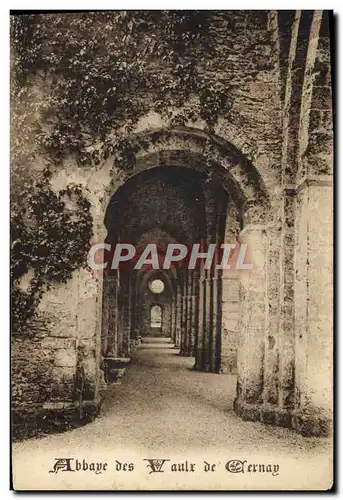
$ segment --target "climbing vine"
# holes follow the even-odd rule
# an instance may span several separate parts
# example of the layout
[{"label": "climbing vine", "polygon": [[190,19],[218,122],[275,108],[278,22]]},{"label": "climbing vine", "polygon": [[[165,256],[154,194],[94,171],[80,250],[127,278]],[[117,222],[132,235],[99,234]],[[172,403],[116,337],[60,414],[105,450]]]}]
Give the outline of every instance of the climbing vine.
[{"label": "climbing vine", "polygon": [[[64,14],[34,15],[14,17],[12,23],[12,44],[15,55],[14,88],[17,93],[30,92],[25,86],[34,73],[48,75],[49,87],[47,98],[42,106],[36,122],[35,139],[37,144],[50,153],[52,159],[57,162],[65,155],[75,153],[80,164],[97,164],[110,153],[109,148],[115,149],[125,168],[130,162],[132,155],[124,139],[141,117],[151,110],[170,117],[171,109],[178,110],[174,118],[179,124],[193,118],[202,117],[210,128],[214,126],[220,113],[228,112],[225,105],[229,105],[229,89],[218,79],[199,71],[198,52],[205,44],[207,53],[212,51],[211,11],[158,11],[152,12],[131,11],[110,13]],[[184,108],[191,99],[192,105]]]},{"label": "climbing vine", "polygon": [[[175,125],[183,125],[190,120],[203,119],[211,132],[221,113],[228,114],[231,106],[229,85],[200,68],[199,50],[206,50],[207,55],[213,53],[212,11],[120,11],[70,14],[43,14],[11,16],[11,129],[12,208],[11,215],[12,259],[11,264],[13,328],[19,330],[28,318],[32,317],[38,301],[45,287],[56,281],[66,281],[74,270],[83,264],[92,232],[89,202],[80,187],[72,186],[56,194],[49,185],[49,172],[58,166],[65,157],[72,154],[80,166],[97,165],[111,155],[116,156],[116,165],[125,170],[131,169],[135,159],[135,149],[128,137],[141,117],[154,110]],[[35,274],[25,292],[17,286],[20,279],[30,268]],[[38,157],[47,159],[44,168],[38,168],[35,163]],[[67,209],[66,198],[74,198],[74,210]]]},{"label": "climbing vine", "polygon": [[[46,179],[32,185],[32,191],[26,193],[25,203],[12,202],[11,211],[11,274],[12,306],[12,327],[14,332],[19,332],[34,315],[38,303],[44,291],[54,282],[67,282],[74,270],[84,265],[86,256],[90,246],[90,240],[92,233],[92,218],[90,214],[90,204],[79,185],[71,185],[57,194],[53,192]],[[26,290],[18,286],[20,278],[25,275],[28,271],[32,271],[32,278]],[[75,208],[68,207],[71,203]]]}]

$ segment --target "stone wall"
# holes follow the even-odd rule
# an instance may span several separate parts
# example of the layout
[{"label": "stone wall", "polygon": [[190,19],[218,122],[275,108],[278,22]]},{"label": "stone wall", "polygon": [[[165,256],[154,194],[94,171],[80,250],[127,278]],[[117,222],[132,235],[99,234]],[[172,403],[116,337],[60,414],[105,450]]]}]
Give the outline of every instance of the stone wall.
[{"label": "stone wall", "polygon": [[[178,128],[153,110],[141,119],[128,138],[135,145],[136,159],[132,171],[124,172],[112,157],[97,166],[79,166],[72,155],[53,169],[51,185],[57,192],[71,182],[81,184],[90,202],[94,222],[92,243],[103,242],[109,229],[104,223],[105,215],[114,194],[151,169],[170,169],[187,168],[198,173],[210,184],[213,180],[228,193],[229,203],[225,241],[240,241],[251,246],[255,272],[222,276],[221,288],[216,289],[216,276],[200,270],[200,276],[193,274],[182,284],[178,273],[178,296],[175,288],[171,294],[173,302],[167,320],[183,353],[190,355],[197,351],[196,368],[218,371],[218,345],[221,349],[222,371],[238,372],[238,393],[235,406],[237,413],[244,418],[293,427],[305,434],[327,433],[332,401],[332,335],[331,331],[332,289],[332,205],[330,177],[332,170],[332,144],[329,43],[328,33],[323,26],[321,12],[299,12],[292,14],[284,28],[274,11],[236,11],[229,14],[220,12],[212,27],[216,34],[216,51],[210,56],[197,48],[204,80],[216,79],[227,85],[232,107],[226,116],[221,116],[210,134],[199,117]],[[113,323],[105,314],[112,314],[105,298],[103,311],[103,277],[88,270],[79,270],[67,284],[55,286],[43,295],[39,310],[50,319],[49,334],[34,341],[13,341],[15,405],[22,405],[28,385],[30,397],[25,403],[51,411],[87,408],[98,409],[103,385],[102,363],[104,350],[114,356],[120,355],[123,342],[130,332],[130,319],[122,314],[128,302],[122,299],[118,311],[113,308]],[[180,188],[158,181],[149,184],[142,180],[141,187],[133,192],[122,218],[125,239],[135,232],[134,216],[153,198],[156,225],[163,215],[160,208],[168,199],[173,209],[163,223],[173,234],[180,217],[184,237],[190,241],[207,236],[198,229],[205,217],[218,239],[218,207],[191,205],[186,201],[201,191],[198,183],[193,195],[190,189],[180,197]],[[50,380],[44,402],[38,399],[37,381],[24,371],[25,360],[40,363],[42,352]],[[153,299],[148,293],[142,309],[148,312]],[[213,324],[213,310],[222,313],[217,317],[220,328]],[[168,74],[170,68],[160,62],[158,70]],[[147,314],[142,322],[142,332],[148,332]],[[316,422],[309,422],[308,413],[319,414]],[[118,280],[115,293],[121,294],[122,286]],[[30,358],[23,350],[24,345],[29,346]],[[157,71],[156,63],[152,61],[152,71]],[[46,94],[52,91],[47,81]]]}]

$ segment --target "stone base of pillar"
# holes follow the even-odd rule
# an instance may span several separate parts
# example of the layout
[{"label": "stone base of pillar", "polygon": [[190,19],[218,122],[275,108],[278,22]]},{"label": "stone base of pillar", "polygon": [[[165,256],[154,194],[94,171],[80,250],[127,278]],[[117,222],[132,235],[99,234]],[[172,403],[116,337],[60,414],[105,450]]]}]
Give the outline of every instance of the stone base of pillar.
[{"label": "stone base of pillar", "polygon": [[105,357],[103,361],[104,367],[105,381],[108,383],[118,383],[120,378],[122,378],[126,370],[126,366],[130,363],[131,359],[132,358]]},{"label": "stone base of pillar", "polygon": [[193,354],[187,351],[181,351],[180,349],[179,355],[181,356],[188,357],[192,357],[193,355]]},{"label": "stone base of pillar", "polygon": [[211,366],[209,365],[205,365],[196,362],[193,367],[193,370],[200,371],[208,373],[212,372]]},{"label": "stone base of pillar", "polygon": [[332,422],[330,417],[319,412],[317,414],[314,412],[309,413],[303,410],[293,410],[279,407],[275,405],[267,404],[248,403],[237,397],[234,403],[234,412],[244,420],[253,421],[259,421],[265,424],[281,426],[293,429],[304,436],[312,436],[325,437],[331,435]]},{"label": "stone base of pillar", "polygon": [[130,342],[130,353],[131,353],[135,352],[138,348],[140,346],[141,342],[140,338],[136,338],[138,339],[131,339]]},{"label": "stone base of pillar", "polygon": [[197,361],[192,368],[193,370],[197,371],[201,371],[201,367],[199,362],[198,364]]},{"label": "stone base of pillar", "polygon": [[304,436],[330,436],[332,432],[332,417],[320,411],[312,413],[302,410],[293,411],[292,427],[298,432]]},{"label": "stone base of pillar", "polygon": [[12,410],[12,426],[13,438],[17,440],[36,436],[43,432],[45,433],[69,430],[91,422],[99,413],[101,406],[101,398],[93,400],[84,400],[80,403],[76,401],[70,402],[52,402],[25,404],[15,405]]},{"label": "stone base of pillar", "polygon": [[291,410],[281,408],[273,405],[248,403],[237,397],[234,402],[234,412],[244,420],[253,421],[260,421],[266,424],[277,425],[290,428],[292,427],[292,414]]}]

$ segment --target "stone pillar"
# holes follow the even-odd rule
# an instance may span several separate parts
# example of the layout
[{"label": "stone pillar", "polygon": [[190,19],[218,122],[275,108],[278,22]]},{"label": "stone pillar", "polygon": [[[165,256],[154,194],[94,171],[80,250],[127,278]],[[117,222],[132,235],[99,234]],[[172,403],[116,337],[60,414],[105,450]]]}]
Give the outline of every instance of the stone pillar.
[{"label": "stone pillar", "polygon": [[[216,335],[216,327],[213,322],[214,314],[213,265],[211,269],[205,269],[203,259],[200,262],[199,280],[198,305],[196,309],[198,313],[197,335],[196,336],[197,340],[196,344],[195,353],[196,359],[194,369],[208,372],[213,370],[213,358],[215,358],[215,349],[217,336]],[[195,296],[193,300],[197,300]]]},{"label": "stone pillar", "polygon": [[193,333],[194,323],[193,319],[194,309],[194,300],[193,296],[194,280],[194,274],[192,271],[188,271],[187,295],[187,330],[185,350],[185,355],[191,356],[193,351],[193,343],[194,339],[193,338],[194,334]]},{"label": "stone pillar", "polygon": [[204,261],[200,261],[199,268],[199,284],[198,286],[199,290],[197,302],[198,303],[197,312],[197,335],[195,351],[195,362],[194,369],[201,370],[203,365],[204,340],[205,330],[205,276]]},{"label": "stone pillar", "polygon": [[195,357],[196,351],[198,332],[198,307],[199,285],[199,269],[197,268],[193,271],[192,288],[192,312],[191,325],[191,329],[190,346],[191,344],[190,355]]},{"label": "stone pillar", "polygon": [[211,371],[215,373],[219,373],[221,365],[221,327],[220,323],[221,313],[220,309],[221,301],[221,292],[222,282],[218,270],[214,269],[214,275],[212,279],[213,301],[212,329],[211,340]]},{"label": "stone pillar", "polygon": [[239,294],[240,286],[238,272],[233,269],[226,272],[224,272],[221,280],[222,282],[222,291],[221,338],[221,371],[224,373],[237,373],[237,354],[239,342],[239,337],[240,333],[239,328],[239,319],[241,315],[240,292]]},{"label": "stone pillar", "polygon": [[125,287],[120,278],[119,283],[118,300],[118,305],[117,328],[117,341],[118,349],[117,347],[118,355],[122,357],[125,355],[126,347],[124,327],[125,315],[125,310],[127,306],[125,299],[125,290],[124,292]]},{"label": "stone pillar", "polygon": [[333,386],[333,200],[332,179],[329,175],[306,178],[298,188],[297,201],[295,267],[295,353],[296,411],[293,423],[295,428],[303,434],[321,435],[329,433],[332,416]]},{"label": "stone pillar", "polygon": [[177,342],[177,332],[178,312],[178,296],[176,291],[175,291],[173,299],[174,306],[173,311],[174,318],[173,323],[173,339],[174,347],[176,346]]},{"label": "stone pillar", "polygon": [[55,284],[44,294],[38,307],[40,312],[48,314],[52,321],[49,335],[41,338],[41,349],[50,359],[48,367],[52,371],[46,375],[51,376],[51,387],[46,389],[50,389],[50,399],[41,404],[41,411],[46,414],[47,422],[62,415],[66,422],[75,415],[74,410],[78,409],[78,415],[81,420],[85,414],[93,416],[97,413],[100,402],[99,390],[103,382],[103,374],[100,368],[101,348],[101,290],[102,282],[101,277],[87,269],[81,269],[73,272],[71,279],[66,284]]},{"label": "stone pillar", "polygon": [[123,334],[121,355],[125,357],[129,355],[130,351],[130,342],[131,320],[131,296],[130,281],[129,276],[125,275],[125,282],[123,276],[123,287],[122,291],[123,297],[122,303],[123,327]]},{"label": "stone pillar", "polygon": [[213,292],[212,269],[205,270],[204,285],[204,331],[202,349],[202,363],[201,370],[206,372],[211,371],[211,364],[212,330],[213,299]]},{"label": "stone pillar", "polygon": [[[266,238],[266,291],[267,295],[268,311],[264,344],[264,362],[263,385],[263,402],[274,405],[278,404],[280,395],[279,393],[280,367],[282,348],[280,347],[283,343],[280,317],[281,313],[279,296],[283,286],[279,278],[281,264],[280,261],[280,242],[281,228],[269,226]],[[288,336],[292,337],[293,333],[291,330]],[[287,342],[285,337],[284,347],[286,348]]]},{"label": "stone pillar", "polygon": [[116,356],[118,353],[118,309],[119,287],[119,278],[117,273],[112,276],[108,276],[107,280],[106,287],[108,310],[108,320],[107,343],[107,349],[106,356]]},{"label": "stone pillar", "polygon": [[246,243],[253,268],[252,270],[240,270],[240,279],[242,287],[240,346],[238,352],[238,393],[235,403],[235,411],[245,419],[254,420],[260,420],[260,406],[263,400],[264,352],[265,334],[267,330],[268,309],[267,305],[266,274],[266,228],[252,223],[242,231],[239,238],[241,243]]},{"label": "stone pillar", "polygon": [[182,306],[182,299],[181,288],[179,284],[177,285],[176,302],[176,319],[175,324],[176,328],[175,345],[176,348],[180,348],[181,342],[181,328]]},{"label": "stone pillar", "polygon": [[[239,270],[235,270],[234,262],[230,269],[223,270],[222,275],[222,299],[221,322],[221,370],[225,373],[237,373],[237,355],[240,331],[239,319],[241,315],[240,293]],[[240,230],[238,216],[236,206],[232,202],[228,204],[227,210],[224,241],[225,244],[230,244],[237,245],[237,236]],[[233,250],[231,255],[235,255]]]},{"label": "stone pillar", "polygon": [[39,312],[46,314],[53,320],[50,330],[49,335],[42,338],[41,351],[49,353],[49,356],[52,361],[51,365],[51,383],[50,392],[52,401],[66,401],[71,402],[73,398],[73,391],[74,379],[76,372],[77,360],[78,338],[79,333],[78,326],[77,312],[79,289],[79,277],[80,271],[73,271],[73,277],[65,284],[53,284],[44,294],[38,306]]},{"label": "stone pillar", "polygon": [[333,138],[330,37],[327,11],[314,11],[307,54],[301,105],[299,133],[298,167],[296,189],[295,248],[295,412],[292,425],[304,435],[324,435],[330,433],[332,420],[333,396],[333,184]]},{"label": "stone pillar", "polygon": [[106,355],[108,348],[108,342],[109,320],[109,306],[110,302],[109,297],[109,282],[107,274],[104,274],[103,279],[102,302],[102,313],[101,336],[101,352],[102,356]]},{"label": "stone pillar", "polygon": [[224,237],[226,221],[226,200],[223,198],[219,198],[217,204],[216,238],[216,249],[212,264],[212,289],[213,299],[211,346],[211,371],[215,373],[221,373],[221,362],[222,332],[221,324],[222,312],[222,269],[218,269],[217,266],[221,263],[222,257],[222,253],[221,246],[224,241]]},{"label": "stone pillar", "polygon": [[173,295],[171,299],[171,330],[170,335],[171,339],[170,342],[174,344],[175,344],[175,319],[176,303],[174,295]]},{"label": "stone pillar", "polygon": [[[203,279],[204,287],[200,293],[203,294],[202,323],[200,317],[199,329],[202,339],[199,338],[199,344],[197,348],[197,358],[195,366],[207,372],[212,370],[213,344],[216,332],[213,329],[213,325],[214,307],[217,307],[213,300],[213,279],[214,273],[213,264],[210,269],[203,269],[203,259],[201,259],[200,270]],[[202,239],[201,252],[207,251],[210,244],[216,243],[217,239],[218,202],[217,198],[218,194],[218,186],[212,182],[208,182],[204,188],[205,201],[206,223],[206,236]],[[199,360],[199,348],[201,348],[201,355]]]},{"label": "stone pillar", "polygon": [[187,271],[184,271],[182,289],[182,319],[181,338],[180,355],[186,355],[187,353],[188,338],[187,337],[188,331],[187,327],[188,321],[188,275]]},{"label": "stone pillar", "polygon": [[137,301],[136,282],[131,275],[130,284],[130,291],[131,313],[131,327],[130,334],[131,342],[137,345],[138,336],[137,327],[136,315],[137,313]]}]

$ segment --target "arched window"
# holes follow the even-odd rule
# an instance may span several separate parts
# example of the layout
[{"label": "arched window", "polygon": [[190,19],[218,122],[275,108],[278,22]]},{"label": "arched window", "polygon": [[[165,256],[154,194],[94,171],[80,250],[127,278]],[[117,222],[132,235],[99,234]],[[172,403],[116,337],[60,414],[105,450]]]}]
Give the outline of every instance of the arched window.
[{"label": "arched window", "polygon": [[162,309],[160,306],[156,305],[155,305],[151,307],[150,312],[150,326],[154,328],[161,328],[162,324]]}]

